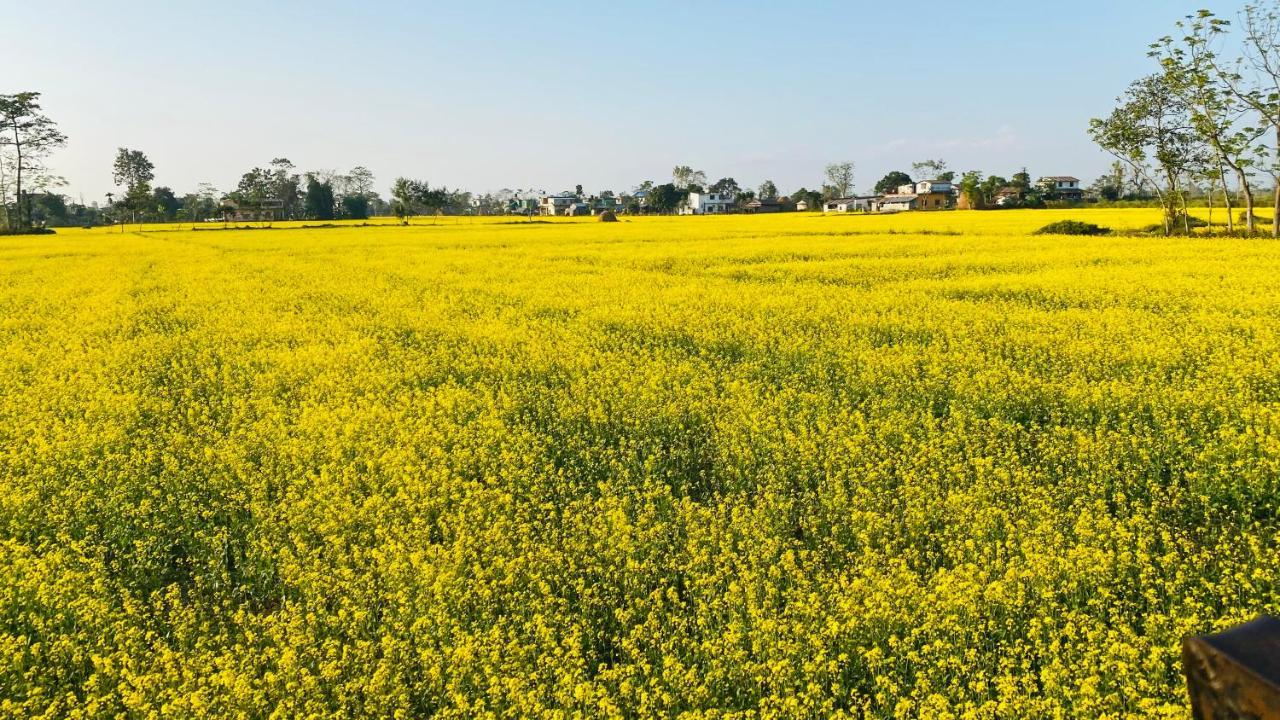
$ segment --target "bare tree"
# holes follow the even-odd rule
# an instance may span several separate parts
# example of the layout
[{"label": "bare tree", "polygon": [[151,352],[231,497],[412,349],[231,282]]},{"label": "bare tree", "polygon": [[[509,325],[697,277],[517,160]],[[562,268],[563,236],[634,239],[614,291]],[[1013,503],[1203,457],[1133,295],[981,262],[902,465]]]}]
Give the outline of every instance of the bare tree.
[{"label": "bare tree", "polygon": [[918,162],[912,163],[913,174],[920,180],[949,180],[954,177],[954,173],[949,173],[947,164],[944,160],[939,159],[935,160],[925,160]]},{"label": "bare tree", "polygon": [[696,170],[686,165],[673,167],[672,174],[673,185],[677,188],[683,190],[695,185],[701,187],[705,187],[707,183],[707,177],[705,172]]},{"label": "bare tree", "polygon": [[854,162],[844,161],[827,165],[825,169],[826,184],[831,188],[835,197],[847,197],[852,193],[854,185]]}]

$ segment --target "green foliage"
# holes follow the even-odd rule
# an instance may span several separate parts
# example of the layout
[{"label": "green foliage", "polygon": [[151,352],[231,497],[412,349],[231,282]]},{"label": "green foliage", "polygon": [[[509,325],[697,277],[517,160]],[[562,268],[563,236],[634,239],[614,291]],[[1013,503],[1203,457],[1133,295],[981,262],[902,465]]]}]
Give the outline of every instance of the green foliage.
[{"label": "green foliage", "polygon": [[721,179],[710,185],[708,191],[714,193],[722,193],[730,195],[735,195],[742,190],[735,178],[727,177]]},{"label": "green foliage", "polygon": [[674,212],[687,195],[672,182],[652,187],[648,192],[647,199],[648,209],[653,212],[662,213]]},{"label": "green foliage", "polygon": [[1063,220],[1046,225],[1033,233],[1039,235],[1083,235],[1087,236],[1104,235],[1111,233],[1109,228],[1101,227],[1095,224],[1071,220]]},{"label": "green foliage", "polygon": [[901,186],[912,182],[912,178],[904,172],[898,171],[892,171],[875,184],[875,192],[879,194],[892,194]]},{"label": "green foliage", "polygon": [[322,181],[313,175],[309,175],[303,205],[306,218],[318,220],[334,220],[335,200],[332,185],[329,181]]},{"label": "green foliage", "polygon": [[369,216],[369,203],[368,198],[362,195],[354,195],[343,197],[341,204],[342,205],[343,217],[350,219],[367,219]]}]

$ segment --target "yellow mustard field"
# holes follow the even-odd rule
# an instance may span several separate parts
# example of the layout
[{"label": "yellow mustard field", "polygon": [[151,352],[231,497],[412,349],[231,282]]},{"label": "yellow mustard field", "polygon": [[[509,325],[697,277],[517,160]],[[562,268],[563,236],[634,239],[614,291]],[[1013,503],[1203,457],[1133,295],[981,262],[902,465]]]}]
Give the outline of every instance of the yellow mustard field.
[{"label": "yellow mustard field", "polygon": [[0,240],[0,709],[4,717],[875,718],[1187,718],[1178,650],[1184,634],[1210,632],[1280,608],[1280,243],[1269,239],[1034,236],[1031,230],[1066,217],[1129,230],[1160,221],[1156,210],[1076,210],[821,217],[634,218],[625,222],[417,219],[414,225],[214,231],[134,226]]}]

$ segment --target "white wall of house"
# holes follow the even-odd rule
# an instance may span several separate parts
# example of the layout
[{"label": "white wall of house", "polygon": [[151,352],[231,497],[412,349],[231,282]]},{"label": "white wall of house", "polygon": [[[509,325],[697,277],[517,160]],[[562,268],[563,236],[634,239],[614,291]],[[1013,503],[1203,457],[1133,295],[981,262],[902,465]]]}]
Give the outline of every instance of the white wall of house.
[{"label": "white wall of house", "polygon": [[900,212],[915,209],[916,199],[915,195],[903,195],[901,196],[886,196],[880,205],[880,211],[885,212]]},{"label": "white wall of house", "polygon": [[729,212],[733,206],[734,199],[729,193],[690,193],[687,199],[680,209],[680,214],[692,214],[696,215],[709,214],[723,214]]},{"label": "white wall of house", "polygon": [[562,215],[571,206],[579,200],[575,197],[570,195],[556,195],[554,196],[546,196],[540,199],[539,204],[539,212],[544,215]]},{"label": "white wall of house", "polygon": [[853,212],[870,212],[874,210],[873,204],[876,199],[873,195],[863,197],[838,198],[827,201],[823,206],[824,212],[844,213]]}]

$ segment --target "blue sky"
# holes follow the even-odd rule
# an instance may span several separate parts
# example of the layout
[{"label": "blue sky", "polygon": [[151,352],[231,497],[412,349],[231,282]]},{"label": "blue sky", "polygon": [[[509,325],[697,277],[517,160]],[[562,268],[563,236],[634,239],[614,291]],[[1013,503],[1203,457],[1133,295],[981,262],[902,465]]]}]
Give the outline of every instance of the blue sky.
[{"label": "blue sky", "polygon": [[5,7],[6,42],[0,45],[0,91],[41,90],[46,110],[71,138],[50,164],[70,182],[66,193],[92,202],[111,189],[111,163],[117,146],[141,149],[156,163],[157,182],[184,193],[205,180],[226,191],[246,169],[283,155],[303,170],[370,167],[383,194],[398,174],[479,192],[501,188],[628,190],[644,179],[666,180],[673,165],[684,164],[752,186],[772,178],[782,191],[818,186],[827,161],[855,161],[857,186],[865,190],[886,172],[925,158],[943,158],[956,170],[978,169],[1008,176],[1024,165],[1034,174],[1073,174],[1091,182],[1109,163],[1085,134],[1088,118],[1106,113],[1127,83],[1153,67],[1144,50],[1180,17],[1204,6],[1233,18],[1240,4],[1165,0],[1043,2],[812,2],[796,7],[775,2],[514,3],[350,2],[74,2],[50,0]]}]

